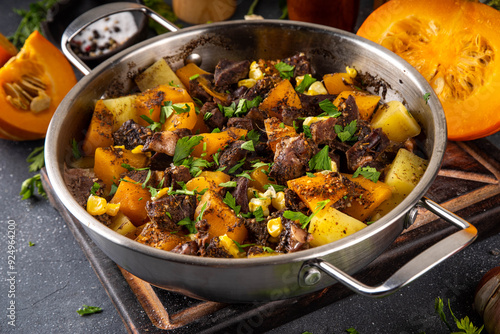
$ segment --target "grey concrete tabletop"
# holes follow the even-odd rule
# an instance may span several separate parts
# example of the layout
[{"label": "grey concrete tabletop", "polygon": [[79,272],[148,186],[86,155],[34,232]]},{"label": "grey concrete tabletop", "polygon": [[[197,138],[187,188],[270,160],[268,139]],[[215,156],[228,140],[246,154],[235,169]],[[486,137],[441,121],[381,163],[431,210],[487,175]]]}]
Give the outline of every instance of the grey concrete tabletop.
[{"label": "grey concrete tabletop", "polygon": [[[19,193],[22,181],[34,175],[28,171],[27,157],[35,148],[43,145],[43,140],[23,142],[0,140],[0,333],[124,333],[126,329],[118,313],[62,217],[45,199],[38,197],[22,201]],[[362,334],[371,333],[445,333],[449,332],[434,311],[434,299],[439,296],[446,299],[450,299],[457,315],[461,317],[468,315],[475,323],[482,323],[472,307],[472,296],[477,283],[487,270],[499,264],[500,235],[496,235],[480,241],[441,264],[422,277],[387,298],[373,299],[354,295],[287,323],[270,331],[270,333],[345,333],[352,327]],[[0,33],[9,37],[15,30],[21,18],[14,12],[13,8],[27,9],[32,0],[0,0]],[[263,0],[255,12],[269,18],[276,18],[281,14],[276,1]],[[76,311],[84,305],[100,306],[104,311],[85,317],[79,316]],[[252,1],[240,0],[236,16],[245,14]],[[15,240],[15,257],[9,257],[8,240]],[[500,147],[499,134],[488,137],[496,146]]]}]

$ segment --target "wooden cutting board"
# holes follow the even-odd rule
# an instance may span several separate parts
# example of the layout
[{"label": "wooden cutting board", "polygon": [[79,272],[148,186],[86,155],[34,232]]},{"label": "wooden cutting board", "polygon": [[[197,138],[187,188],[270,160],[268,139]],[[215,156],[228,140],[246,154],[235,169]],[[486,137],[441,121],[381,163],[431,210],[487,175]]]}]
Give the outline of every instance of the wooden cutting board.
[{"label": "wooden cutting board", "polygon": [[[170,333],[204,333],[241,330],[242,325],[259,319],[259,330],[269,330],[305,313],[312,312],[352,294],[350,290],[338,284],[315,293],[290,300],[256,304],[226,304],[196,300],[168,291],[156,288],[120,268],[102,253],[88,237],[78,221],[65,209],[55,195],[43,170],[42,179],[52,205],[59,211],[79,243],[120,314],[126,326],[131,333],[158,333],[166,330]],[[500,233],[500,151],[485,139],[468,142],[449,142],[441,170],[426,196],[475,225],[479,232],[479,240],[488,236]],[[385,252],[361,272],[357,274],[356,278],[370,285],[376,285],[387,278],[414,256],[444,237],[454,232],[456,228],[442,221],[432,214],[422,209],[413,225],[403,232]]]}]

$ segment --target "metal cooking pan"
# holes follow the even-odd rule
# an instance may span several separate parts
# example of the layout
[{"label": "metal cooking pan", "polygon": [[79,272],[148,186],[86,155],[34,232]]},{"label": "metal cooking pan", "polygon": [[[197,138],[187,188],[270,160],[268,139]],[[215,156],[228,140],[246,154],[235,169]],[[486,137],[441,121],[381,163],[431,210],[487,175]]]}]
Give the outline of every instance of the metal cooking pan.
[{"label": "metal cooking pan", "polygon": [[[126,10],[141,11],[174,31],[175,27],[144,6],[131,3],[114,3],[96,8],[80,17],[69,26],[63,38],[63,49],[67,56],[85,75],[64,99],[57,110],[49,127],[45,148],[45,159],[49,178],[56,194],[68,210],[78,219],[97,246],[119,265],[134,275],[156,286],[180,292],[197,298],[223,302],[241,302],[268,301],[289,298],[320,290],[339,281],[361,294],[372,296],[383,296],[393,292],[468,245],[475,239],[477,232],[473,226],[424,197],[439,170],[446,146],[446,121],[439,101],[423,77],[401,58],[378,45],[347,32],[318,25],[278,20],[252,21],[233,21],[187,28],[150,39],[119,53],[92,70],[77,60],[68,46],[68,41],[85,25],[112,13]],[[431,161],[419,184],[405,200],[386,216],[357,233],[327,245],[286,255],[248,259],[229,259],[207,258],[176,254],[146,246],[118,234],[97,221],[73,199],[63,180],[64,161],[70,154],[70,141],[74,138],[82,140],[96,100],[108,92],[110,87],[126,92],[132,85],[131,77],[161,57],[165,57],[174,69],[179,68],[187,59],[202,60],[200,67],[212,71],[220,58],[237,59],[276,59],[288,57],[300,51],[308,55],[317,71],[317,76],[327,73],[343,71],[347,65],[353,66],[360,72],[370,74],[385,83],[370,89],[387,100],[402,100],[421,125],[425,134],[424,149]],[[457,232],[437,243],[413,259],[380,286],[369,287],[358,282],[349,276],[364,267],[383,252],[403,230],[414,222],[417,210],[421,205],[459,228]],[[427,93],[432,93],[427,104],[422,97]]]}]

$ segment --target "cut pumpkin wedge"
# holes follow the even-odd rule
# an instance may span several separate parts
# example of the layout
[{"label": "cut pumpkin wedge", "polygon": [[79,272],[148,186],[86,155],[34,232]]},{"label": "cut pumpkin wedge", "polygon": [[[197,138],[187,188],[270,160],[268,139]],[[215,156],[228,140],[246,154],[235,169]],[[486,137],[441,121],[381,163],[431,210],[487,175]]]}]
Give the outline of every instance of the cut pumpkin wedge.
[{"label": "cut pumpkin wedge", "polygon": [[449,140],[470,140],[488,136],[500,130],[500,100],[497,95],[500,88],[500,23],[500,11],[479,2],[464,0],[391,0],[374,11],[362,24],[357,34],[381,45],[401,56],[419,71],[430,84],[441,101],[447,121]]},{"label": "cut pumpkin wedge", "polygon": [[0,128],[5,137],[14,140],[32,140],[44,138],[50,121],[57,107],[67,93],[76,83],[76,77],[70,64],[60,51],[36,30],[29,36],[20,52],[6,63],[0,70],[0,100],[2,104],[0,116]]}]

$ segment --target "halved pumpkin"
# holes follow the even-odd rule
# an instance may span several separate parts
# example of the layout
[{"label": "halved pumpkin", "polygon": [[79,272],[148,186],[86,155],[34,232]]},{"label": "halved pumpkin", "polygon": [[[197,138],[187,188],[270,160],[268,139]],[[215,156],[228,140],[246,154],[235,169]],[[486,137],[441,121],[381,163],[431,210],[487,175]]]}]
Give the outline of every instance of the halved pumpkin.
[{"label": "halved pumpkin", "polygon": [[0,115],[0,133],[9,139],[16,140],[31,140],[44,138],[50,121],[57,107],[64,97],[77,81],[71,65],[60,51],[36,30],[29,36],[20,52],[6,63],[0,70],[0,101],[2,105]]},{"label": "halved pumpkin", "polygon": [[443,105],[448,125],[448,139],[453,140],[471,140],[487,136],[500,130],[500,100],[498,96],[500,81],[500,12],[487,5],[478,2],[465,0],[412,0],[391,0],[377,9],[364,22],[356,34],[378,43],[399,55],[406,60],[420,72],[431,85]]},{"label": "halved pumpkin", "polygon": [[17,49],[4,35],[0,34],[0,66],[2,66],[12,57],[16,55],[18,51]]}]

